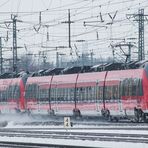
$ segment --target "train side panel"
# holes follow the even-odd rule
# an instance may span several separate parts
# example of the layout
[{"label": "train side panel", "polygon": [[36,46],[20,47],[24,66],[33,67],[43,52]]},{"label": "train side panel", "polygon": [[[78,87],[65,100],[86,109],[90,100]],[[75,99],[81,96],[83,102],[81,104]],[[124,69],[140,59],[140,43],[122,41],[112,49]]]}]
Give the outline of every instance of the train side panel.
[{"label": "train side panel", "polygon": [[47,113],[47,112],[49,109],[49,89],[51,81],[52,76],[46,76],[44,77],[29,77],[26,84],[25,91],[25,102],[26,110],[28,110],[32,112],[33,113]]},{"label": "train side panel", "polygon": [[102,97],[99,96],[101,96],[99,90],[100,92],[99,86],[104,84],[106,72],[96,72],[92,73],[85,73],[79,74],[79,75],[76,87],[77,106],[77,108],[82,112],[80,113],[85,114],[90,115],[88,114],[95,115],[100,114],[101,108],[102,110],[103,104]]},{"label": "train side panel", "polygon": [[52,104],[51,108],[56,112],[54,113],[61,114],[72,114],[72,112],[74,108],[74,95],[75,87],[77,76],[77,74],[71,74],[69,75],[60,75],[54,76],[51,84],[51,103],[52,101],[51,106]]},{"label": "train side panel", "polygon": [[143,106],[142,107],[145,112],[148,113],[148,65],[146,65],[144,69],[143,78],[143,93],[144,93]]},{"label": "train side panel", "polygon": [[17,111],[24,110],[24,86],[22,82],[21,78],[15,78],[13,79],[1,79],[0,82],[0,109],[2,113],[15,113]]},{"label": "train side panel", "polygon": [[133,70],[129,70],[113,71],[109,71],[106,79],[105,86],[105,105],[107,110],[109,110],[112,115],[134,115],[134,107],[139,108],[143,106],[142,102],[144,98],[144,96],[142,92],[143,87],[142,85],[143,73],[143,69],[137,69]]}]

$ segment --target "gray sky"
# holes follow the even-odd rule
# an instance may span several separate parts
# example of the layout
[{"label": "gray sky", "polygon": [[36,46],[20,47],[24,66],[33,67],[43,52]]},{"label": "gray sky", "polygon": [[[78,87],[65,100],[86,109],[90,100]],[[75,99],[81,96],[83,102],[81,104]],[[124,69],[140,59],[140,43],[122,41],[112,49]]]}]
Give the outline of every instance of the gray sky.
[{"label": "gray sky", "polygon": [[[17,33],[18,41],[17,39],[18,46],[22,46],[24,48],[18,50],[18,55],[30,52],[37,53],[44,50],[52,50],[52,48],[42,48],[42,46],[50,46],[54,47],[59,46],[68,46],[68,24],[61,23],[68,20],[68,9],[72,10],[71,11],[71,20],[75,22],[71,24],[71,31],[72,49],[60,49],[60,52],[65,53],[69,59],[76,58],[75,48],[74,45],[76,45],[78,54],[81,56],[82,52],[89,53],[93,50],[95,57],[103,57],[112,56],[112,50],[110,44],[115,44],[123,41],[123,39],[129,42],[128,38],[137,38],[131,42],[135,42],[136,47],[137,46],[138,28],[138,24],[134,22],[132,18],[128,20],[125,14],[134,14],[138,13],[138,9],[144,8],[146,14],[148,14],[148,0],[0,0],[0,32],[2,37],[5,37],[5,41],[3,38],[3,46],[8,47],[12,47],[12,25],[11,23],[8,29],[3,23],[7,21],[11,21],[11,14],[16,14],[18,15],[17,19],[23,21],[17,23],[17,27],[18,31]],[[145,49],[147,53],[148,41],[147,43],[148,37],[147,35],[148,31],[148,23],[146,20],[145,25]],[[57,51],[47,52],[48,60],[46,61],[55,61],[55,52]],[[116,57],[119,58],[123,55],[120,50],[116,50]],[[10,52],[4,52],[4,56],[7,57],[12,55],[12,51]],[[116,14],[116,15],[112,25],[109,25],[111,22],[110,14],[112,18]],[[49,25],[48,31],[49,33],[49,39],[47,42],[47,25]],[[39,14],[41,11],[41,23],[39,26]],[[7,42],[6,40],[7,32],[9,38]],[[137,55],[134,53],[133,58],[137,58]],[[137,48],[133,48],[133,52],[137,51]],[[103,20],[101,23],[100,12]],[[88,24],[84,27],[84,21]],[[84,42],[77,42],[80,40],[84,40]],[[25,44],[26,50],[24,47]]]}]

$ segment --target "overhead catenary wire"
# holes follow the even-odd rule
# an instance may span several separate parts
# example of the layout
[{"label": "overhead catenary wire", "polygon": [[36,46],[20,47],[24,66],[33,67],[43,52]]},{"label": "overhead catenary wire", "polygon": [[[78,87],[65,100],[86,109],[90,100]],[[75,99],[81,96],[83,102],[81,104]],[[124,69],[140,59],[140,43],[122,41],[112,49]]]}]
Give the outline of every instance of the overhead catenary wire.
[{"label": "overhead catenary wire", "polygon": [[[87,36],[91,36],[94,32],[98,31],[98,34],[108,34],[108,28],[107,30],[102,28],[101,29],[96,26],[99,24],[94,24],[94,26],[88,27],[84,29],[83,22],[83,21],[91,19],[91,20],[95,19],[97,20],[99,16],[100,9],[98,4],[94,0],[94,5],[89,6],[90,3],[91,5],[91,1],[78,1],[73,3],[71,4],[73,4],[75,8],[71,8],[71,15],[72,19],[75,23],[75,31],[72,35],[73,39],[72,40],[73,43],[77,39],[86,37],[88,41],[92,40]],[[42,27],[38,33],[34,32],[33,27],[34,26],[38,25],[38,22],[33,20],[28,20],[30,21],[23,20],[23,25],[19,26],[19,32],[18,34],[22,41],[28,42],[29,37],[35,36],[33,37],[35,38],[39,37],[43,39],[43,43],[47,44],[46,43],[46,40],[44,43],[44,38],[46,37],[46,33],[42,30],[44,30]],[[64,28],[60,22],[67,18],[67,15],[65,11],[67,11],[67,7],[71,5],[67,4],[66,4],[62,6],[49,9],[41,10],[43,18],[44,20],[44,16],[49,16],[55,12],[57,11],[62,12],[64,12],[63,15],[55,17],[55,19],[45,20],[42,21],[41,24],[43,26],[47,24],[52,25],[53,28],[57,28],[58,31],[61,26]],[[109,7],[125,3],[131,2],[135,2],[135,0],[130,1],[130,0],[119,1],[113,0],[115,1],[106,1],[108,2],[99,1],[101,6],[101,11],[103,10],[102,8],[108,6],[109,9]],[[53,33],[55,34],[50,34],[50,37],[54,38],[52,41],[56,43],[66,43],[65,40],[67,38],[66,31],[65,34],[64,33],[58,34],[58,32]],[[125,14],[125,11],[130,10],[136,11],[138,9],[139,5],[137,2],[136,4],[131,6],[130,8],[126,7],[123,7],[118,9],[119,15],[121,15]],[[39,11],[26,12],[26,13],[18,11],[18,16],[23,19],[23,17],[26,17],[30,15],[38,17]],[[126,25],[125,24],[126,18],[122,17],[121,20],[118,19],[114,22],[113,27],[123,27]],[[123,35],[119,35],[122,33],[114,33],[116,37],[117,36],[124,37],[126,33],[128,37],[129,35],[130,37],[130,31],[123,31]],[[108,12],[103,11],[105,12],[102,12],[102,15],[105,19],[106,24],[110,20],[107,17]],[[89,13],[90,9],[91,11],[93,9],[98,9],[98,14],[91,16]],[[99,43],[95,45],[97,46],[101,45],[101,41],[102,39],[98,40],[100,41],[94,40],[94,42],[98,42]],[[104,44],[108,45],[107,40],[108,40],[107,36],[105,39],[104,37]],[[114,11],[109,11],[110,14],[113,14],[116,10]],[[141,1],[141,5],[142,4],[146,3],[146,1]],[[85,13],[86,15],[88,12],[89,16],[85,18]],[[127,27],[129,25],[130,27],[130,23],[126,23]],[[80,7],[79,4],[81,4],[85,7]],[[37,47],[33,42],[32,47],[35,45],[34,47]],[[42,43],[40,41],[39,47]],[[11,32],[12,31],[10,27],[10,34]],[[65,30],[67,29],[65,26]],[[7,27],[6,30],[8,30]]]}]

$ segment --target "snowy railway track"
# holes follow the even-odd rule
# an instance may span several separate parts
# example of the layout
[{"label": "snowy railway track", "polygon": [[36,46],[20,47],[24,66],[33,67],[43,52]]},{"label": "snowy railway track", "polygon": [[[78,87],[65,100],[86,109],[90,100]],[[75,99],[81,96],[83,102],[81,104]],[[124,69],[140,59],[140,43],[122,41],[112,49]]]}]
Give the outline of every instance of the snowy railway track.
[{"label": "snowy railway track", "polygon": [[42,148],[40,147],[47,148],[86,148],[82,146],[76,147],[78,146],[72,146],[62,145],[52,144],[38,143],[34,143],[20,142],[12,142],[4,141],[0,141],[0,147],[3,148],[7,148],[5,147],[10,148]]},{"label": "snowy railway track", "polygon": [[53,131],[47,130],[39,130],[41,129],[32,130],[22,129],[24,130],[18,129],[1,129],[0,132],[0,136],[3,137],[19,137],[32,138],[53,139],[58,139],[77,140],[100,141],[106,141],[123,142],[141,143],[145,143],[148,144],[148,134],[144,134],[138,133],[140,134],[134,134],[120,133],[116,133],[116,131],[112,132],[105,132],[105,129],[103,133],[102,130],[99,132],[90,131],[88,132],[84,130],[83,132],[80,128],[79,131],[75,131],[70,129],[66,131],[57,131],[51,130]]},{"label": "snowy railway track", "polygon": [[[134,126],[135,127],[131,126],[130,128],[130,126],[126,127],[122,126],[124,127],[114,126],[110,126],[112,127],[106,126],[102,126],[98,127],[72,127],[67,129],[70,129],[70,131],[81,130],[136,130],[140,131],[141,130],[148,131],[148,127],[146,126],[136,126],[138,127]],[[40,131],[38,130],[45,131],[50,131],[57,130],[61,131],[66,129],[62,127],[58,127],[54,126],[56,127],[50,127],[46,128],[44,127],[41,128],[39,127],[40,128],[36,127],[31,128],[33,127],[18,128],[0,128],[0,132],[6,131],[10,130],[8,131],[15,131],[13,132],[22,131],[31,131],[29,130],[33,131],[37,131],[35,130]]]}]

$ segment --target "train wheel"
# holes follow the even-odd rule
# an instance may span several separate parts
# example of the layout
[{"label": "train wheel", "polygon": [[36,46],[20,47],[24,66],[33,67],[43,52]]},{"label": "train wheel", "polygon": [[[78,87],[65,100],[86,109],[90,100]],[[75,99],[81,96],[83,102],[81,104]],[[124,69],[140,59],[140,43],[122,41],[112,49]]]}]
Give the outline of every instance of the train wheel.
[{"label": "train wheel", "polygon": [[143,121],[146,123],[148,123],[147,114],[145,113],[143,113]]},{"label": "train wheel", "polygon": [[101,114],[104,118],[105,116],[105,112],[103,108],[101,111]]},{"label": "train wheel", "polygon": [[135,122],[139,122],[140,120],[138,109],[136,107],[135,106],[134,111],[135,119],[134,117],[135,121]]},{"label": "train wheel", "polygon": [[114,117],[114,121],[117,122],[120,120],[116,117]]},{"label": "train wheel", "polygon": [[109,118],[110,116],[110,111],[108,110],[106,110],[105,114],[106,118]]}]

